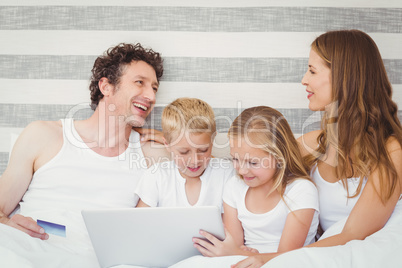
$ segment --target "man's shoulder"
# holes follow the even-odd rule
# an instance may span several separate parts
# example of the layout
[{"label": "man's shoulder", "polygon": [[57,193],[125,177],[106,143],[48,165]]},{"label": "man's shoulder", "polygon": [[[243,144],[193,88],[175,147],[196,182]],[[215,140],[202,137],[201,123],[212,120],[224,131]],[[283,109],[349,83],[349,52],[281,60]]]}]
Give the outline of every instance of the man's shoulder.
[{"label": "man's shoulder", "polygon": [[39,129],[45,131],[54,131],[58,129],[62,129],[62,124],[60,120],[56,121],[44,121],[38,120],[40,121],[34,121],[28,124],[27,128],[33,129]]},{"label": "man's shoulder", "polygon": [[62,129],[61,122],[49,121],[36,121],[31,123],[22,131],[13,147],[11,155],[10,164],[14,158],[20,164],[24,162],[29,165],[33,165],[34,170],[37,170],[41,163],[45,163],[55,155],[60,149],[63,142]]},{"label": "man's shoulder", "polygon": [[29,135],[32,139],[33,137],[43,139],[50,137],[48,136],[55,137],[62,137],[62,129],[63,129],[61,121],[34,121],[29,124],[24,130],[22,134],[27,135]]}]

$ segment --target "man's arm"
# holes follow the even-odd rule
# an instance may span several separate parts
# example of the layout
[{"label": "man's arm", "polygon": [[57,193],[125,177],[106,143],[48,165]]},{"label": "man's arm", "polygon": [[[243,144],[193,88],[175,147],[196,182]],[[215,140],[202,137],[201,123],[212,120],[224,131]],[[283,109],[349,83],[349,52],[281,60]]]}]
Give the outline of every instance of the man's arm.
[{"label": "man's arm", "polygon": [[[10,213],[16,208],[29,186],[34,172],[44,163],[51,159],[58,151],[62,147],[54,146],[60,142],[55,143],[60,137],[56,131],[58,122],[34,122],[26,127],[19,137],[13,148],[8,166],[3,174],[0,178],[0,223],[6,224],[25,232],[32,236],[47,240],[48,236],[44,231],[32,218],[25,217],[21,215],[15,215],[9,218]],[[62,135],[61,137],[61,143],[62,145]]]}]

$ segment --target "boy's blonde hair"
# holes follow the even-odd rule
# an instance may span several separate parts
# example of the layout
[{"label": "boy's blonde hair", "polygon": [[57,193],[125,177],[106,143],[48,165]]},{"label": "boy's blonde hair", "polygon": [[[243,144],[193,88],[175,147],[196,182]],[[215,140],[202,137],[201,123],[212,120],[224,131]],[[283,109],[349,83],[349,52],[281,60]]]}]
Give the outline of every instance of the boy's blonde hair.
[{"label": "boy's blonde hair", "polygon": [[187,131],[194,133],[211,133],[212,138],[216,131],[215,115],[211,106],[202,100],[195,98],[179,98],[166,106],[162,114],[162,131],[165,139],[168,144],[172,143],[176,139],[181,136]]}]

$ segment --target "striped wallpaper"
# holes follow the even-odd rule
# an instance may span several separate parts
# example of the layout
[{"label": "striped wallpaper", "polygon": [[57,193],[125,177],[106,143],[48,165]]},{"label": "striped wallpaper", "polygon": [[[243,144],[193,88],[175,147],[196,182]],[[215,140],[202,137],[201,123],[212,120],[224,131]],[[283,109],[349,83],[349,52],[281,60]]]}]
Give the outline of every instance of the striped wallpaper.
[{"label": "striped wallpaper", "polygon": [[0,175],[4,170],[8,161],[11,140],[29,123],[35,120],[57,120],[64,117],[85,118],[90,115],[88,82],[94,59],[108,48],[122,42],[138,42],[161,53],[165,60],[165,72],[157,97],[157,105],[145,126],[160,129],[160,115],[164,106],[176,98],[185,96],[201,98],[213,106],[217,115],[218,131],[225,132],[234,118],[245,108],[258,105],[268,105],[278,109],[285,115],[296,135],[319,127],[320,115],[309,111],[305,90],[300,81],[306,70],[310,43],[318,35],[328,30],[357,28],[366,32],[376,41],[382,54],[394,92],[394,99],[400,108],[399,115],[402,120],[402,0],[379,1],[369,0],[340,0],[336,1],[306,0],[275,1],[271,0],[187,0],[168,1],[164,0],[131,1],[115,0],[67,0],[0,0]]}]

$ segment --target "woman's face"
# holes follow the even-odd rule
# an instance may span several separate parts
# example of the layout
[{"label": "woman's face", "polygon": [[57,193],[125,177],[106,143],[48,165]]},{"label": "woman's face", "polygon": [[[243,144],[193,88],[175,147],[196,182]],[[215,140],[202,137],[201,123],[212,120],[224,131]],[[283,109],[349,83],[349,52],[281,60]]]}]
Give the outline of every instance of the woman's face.
[{"label": "woman's face", "polygon": [[324,60],[312,49],[309,56],[308,69],[302,80],[302,84],[306,86],[306,90],[308,94],[307,97],[309,100],[309,109],[313,111],[320,111],[324,110],[326,106],[332,102],[331,70],[326,64]]}]

